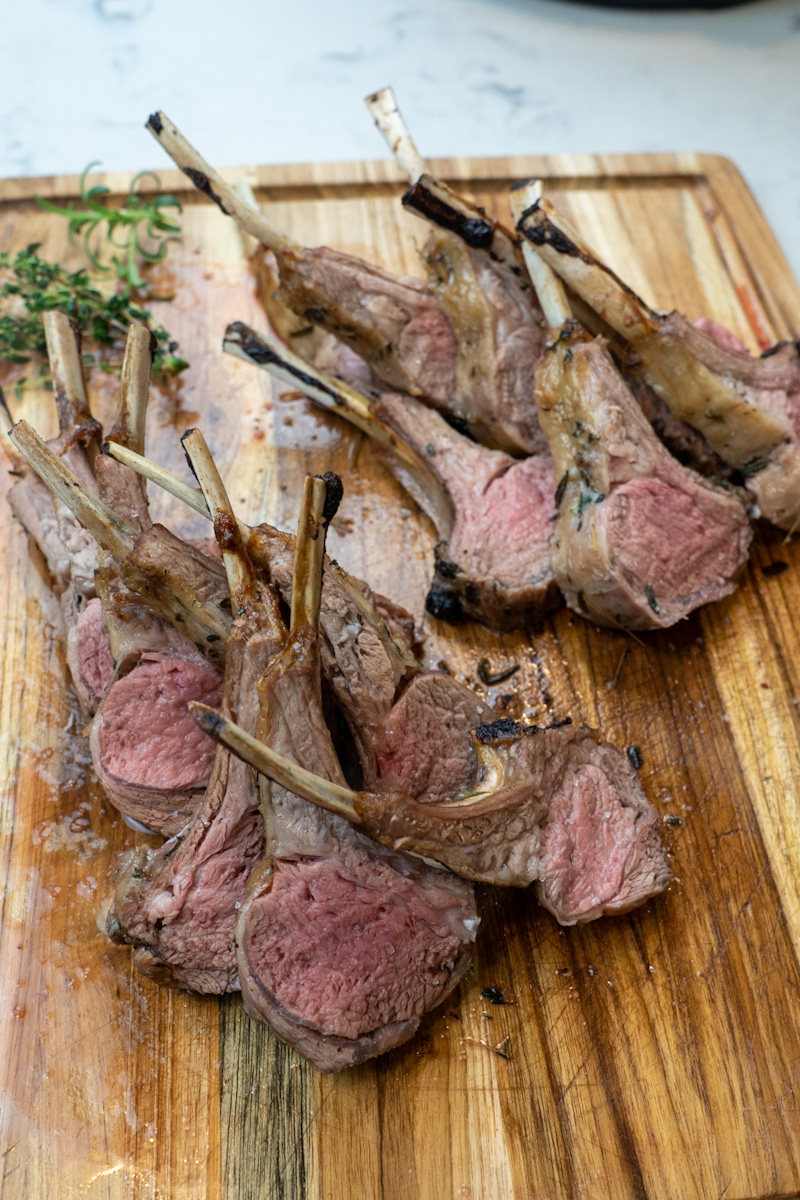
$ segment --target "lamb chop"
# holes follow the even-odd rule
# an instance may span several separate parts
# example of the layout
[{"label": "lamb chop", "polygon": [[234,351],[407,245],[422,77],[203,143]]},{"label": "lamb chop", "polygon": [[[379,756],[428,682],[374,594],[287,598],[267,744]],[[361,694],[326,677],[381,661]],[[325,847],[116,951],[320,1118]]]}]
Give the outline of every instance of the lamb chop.
[{"label": "lamb chop", "polygon": [[[132,865],[116,906],[118,936],[148,945],[144,967],[163,981],[207,991],[232,990],[241,982],[249,1012],[270,1024],[322,1070],[333,1070],[367,1059],[410,1037],[426,1009],[444,998],[467,969],[477,920],[470,889],[444,872],[382,850],[344,824],[297,799],[261,788],[266,844],[249,771],[249,792],[229,786],[223,798],[213,778],[204,807],[178,847],[167,843],[148,866]],[[322,714],[316,628],[324,547],[322,529],[327,484],[313,479],[306,486],[295,555],[291,627],[288,642],[276,611],[277,598],[269,599],[272,652],[265,657],[250,633],[245,661],[251,685],[237,691],[247,719],[288,752],[298,752],[339,781],[342,776]],[[210,460],[203,461],[196,434],[184,442],[225,540],[226,556],[252,592],[256,580],[225,496],[209,487]],[[250,603],[240,637],[259,616],[269,589],[262,588],[260,601]],[[237,953],[239,977],[234,976],[233,924],[238,909]],[[242,587],[232,578],[232,604],[239,611]],[[226,669],[226,695],[233,669],[241,671],[229,651]],[[269,857],[255,870],[245,895],[246,878],[263,852]],[[397,951],[387,962],[379,950],[390,941]],[[260,681],[252,677],[254,656],[264,669]]]},{"label": "lamb chop", "polygon": [[[136,966],[158,982],[206,993],[220,993],[240,988],[233,935],[237,911],[247,880],[262,854],[263,834],[253,773],[227,752],[218,748],[202,802],[189,826],[153,853],[140,847],[123,868],[107,926],[115,941],[133,944]],[[285,636],[277,595],[258,581],[243,549],[241,537],[226,493],[200,432],[194,429],[182,440],[214,518],[214,530],[221,550],[234,614],[227,638],[222,707],[253,733],[259,728],[259,683],[271,659],[281,652]]]},{"label": "lamb chop", "polygon": [[[214,755],[214,747],[206,738],[198,738],[185,706],[188,699],[220,698],[220,675],[215,663],[207,661],[198,648],[201,644],[218,661],[216,646],[229,628],[221,602],[230,603],[219,584],[220,565],[160,527],[149,526],[146,505],[136,509],[144,530],[119,516],[69,469],[23,421],[11,431],[11,439],[52,493],[100,547],[105,557],[98,573],[100,591],[105,591],[101,622],[107,621],[112,631],[112,642],[101,625],[111,659],[113,650],[119,658],[91,728],[90,743],[95,770],[108,793],[128,822],[169,833],[182,829],[201,798]],[[98,455],[97,465],[106,492],[112,489],[112,473],[103,468]],[[116,479],[117,492],[126,487],[132,500],[139,485]],[[187,582],[172,587],[175,571],[184,571]],[[108,459],[108,467],[133,475]],[[164,570],[165,548],[171,560],[169,570]],[[155,544],[162,552],[149,562]],[[186,634],[168,623],[171,618]],[[152,616],[154,608],[166,621]]]},{"label": "lamb chop", "polygon": [[[246,1008],[252,1017],[266,1021],[321,1070],[336,1070],[372,1057],[412,1037],[424,1012],[445,998],[468,969],[477,920],[471,888],[447,873],[405,856],[384,851],[346,822],[261,778],[261,804],[266,836],[264,858],[251,876],[237,922],[236,938],[240,980]],[[337,787],[345,782],[322,712],[317,622],[319,614],[325,526],[333,512],[326,508],[326,481],[308,478],[298,528],[289,637],[281,656],[273,662],[260,686],[263,734],[269,744],[293,762],[302,762]]]},{"label": "lamb chop", "polygon": [[468,615],[495,629],[517,628],[539,618],[559,602],[547,546],[554,489],[550,456],[533,456],[518,462],[502,452],[481,447],[458,433],[438,414],[411,397],[386,392],[369,398],[344,382],[311,366],[270,336],[262,337],[238,321],[227,328],[223,349],[268,370],[278,378],[300,387],[311,399],[365,431],[406,488],[431,518],[439,539],[436,549],[436,573],[427,601],[428,610],[438,618],[452,620]]},{"label": "lamb chop", "polygon": [[473,204],[430,175],[403,120],[391,87],[367,97],[366,105],[411,186],[403,198],[403,206],[429,222],[434,228],[422,254],[428,268],[428,282],[455,329],[461,331],[456,375],[460,407],[457,412],[478,441],[518,454],[533,454],[548,450],[546,441],[538,425],[534,395],[534,370],[545,348],[546,326],[534,291],[530,287],[516,236]]},{"label": "lamb chop", "polygon": [[522,727],[507,719],[498,719],[462,685],[448,679],[438,699],[453,708],[454,691],[461,689],[459,720],[431,722],[433,680],[421,676],[408,688],[383,731],[377,786],[357,792],[301,767],[209,707],[192,705],[202,729],[288,790],[349,821],[395,851],[410,851],[441,863],[466,878],[506,886],[526,887],[534,882],[541,903],[567,926],[626,911],[666,888],[672,876],[660,841],[660,822],[625,755],[587,729]]},{"label": "lamb chop", "polygon": [[[496,285],[490,287],[491,303],[470,278],[460,284],[461,302],[455,305],[456,289],[448,289],[446,302],[420,280],[395,275],[330,248],[306,249],[279,231],[250,202],[206,163],[165,115],[159,112],[148,118],[147,127],[193,183],[275,256],[281,283],[280,297],[304,321],[328,330],[366,360],[386,387],[402,390],[452,414],[460,422],[475,423],[475,433],[516,454],[527,449],[529,438],[536,439],[534,411],[529,408],[525,434],[516,429],[521,419],[512,414],[507,420],[508,396],[520,386],[516,376],[532,373],[518,362],[516,352],[534,335],[519,333],[528,299],[522,291],[513,301],[496,299],[497,312],[492,315]],[[542,333],[533,314],[530,326],[541,343]],[[485,355],[499,355],[496,367],[484,364]],[[495,331],[502,328],[506,335],[495,345]],[[480,313],[480,347],[476,349],[478,330],[476,313]]]},{"label": "lamb chop", "polygon": [[517,228],[570,287],[629,343],[641,376],[668,405],[674,414],[699,430],[715,451],[745,477],[747,488],[754,494],[761,514],[781,528],[792,529],[800,519],[800,345],[783,341],[757,358],[722,343],[708,329],[698,328],[679,313],[660,314],[654,311],[586,248],[569,224],[546,199],[540,198],[522,215]]},{"label": "lamb chop", "polygon": [[[97,549],[93,538],[84,530],[66,505],[57,501],[35,473],[27,471],[9,493],[9,504],[20,522],[42,550],[49,569],[53,591],[60,600],[66,635],[67,661],[81,708],[87,717],[94,712],[113,672],[113,658],[103,624],[101,606],[95,587]],[[52,453],[65,461],[89,491],[96,491],[93,465],[102,437],[99,424],[91,416],[83,377],[79,330],[63,312],[51,311],[42,314],[59,427],[58,436],[49,443]]]},{"label": "lamb chop", "polygon": [[[603,337],[592,338],[571,313],[562,284],[527,242],[528,271],[537,289],[551,330],[549,347],[537,370],[536,384],[541,424],[549,439],[559,481],[556,492],[558,515],[550,540],[554,576],[570,607],[598,623],[636,629],[667,628],[699,606],[733,592],[735,577],[747,559],[752,533],[744,504],[734,491],[718,486],[678,463],[661,443],[615,365]],[[512,208],[518,216],[534,202],[541,186],[532,183],[512,192]]]}]

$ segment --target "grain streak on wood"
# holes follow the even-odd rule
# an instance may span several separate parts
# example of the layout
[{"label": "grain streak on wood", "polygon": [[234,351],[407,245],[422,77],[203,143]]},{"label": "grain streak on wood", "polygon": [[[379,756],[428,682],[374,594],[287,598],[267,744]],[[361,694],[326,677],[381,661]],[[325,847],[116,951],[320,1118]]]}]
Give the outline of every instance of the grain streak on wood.
[{"label": "grain streak on wood", "polygon": [[[409,1045],[342,1077],[321,1077],[244,1015],[238,996],[218,1001],[165,993],[133,974],[127,950],[110,945],[97,925],[115,851],[136,841],[107,808],[83,761],[87,748],[64,731],[76,718],[74,696],[66,690],[59,612],[46,587],[44,565],[13,520],[4,521],[1,534],[2,694],[0,825],[2,1009],[2,1200],[35,1196],[174,1199],[389,1200],[568,1200],[776,1200],[800,1193],[800,968],[800,646],[794,613],[800,549],[763,530],[738,595],[641,644],[562,612],[533,630],[499,639],[470,624],[455,629],[427,619],[429,666],[443,663],[511,717],[544,722],[567,715],[643,752],[642,781],[664,816],[676,879],[666,895],[626,918],[561,931],[528,894],[480,889],[482,925],[473,972]],[[173,395],[153,397],[147,439],[157,461],[184,473],[178,433],[199,422],[217,456],[241,517],[293,527],[303,473],[333,469],[345,477],[345,498],[328,545],[344,566],[421,614],[432,562],[433,529],[375,459],[366,440],[301,401],[277,399],[267,376],[218,353],[229,320],[264,324],[241,241],[233,226],[176,172],[163,171],[162,183],[185,201],[184,234],[156,281],[177,300],[157,308],[194,367]],[[438,160],[435,169],[506,220],[508,182],[540,175],[598,251],[655,305],[722,320],[756,349],[767,335],[798,335],[800,292],[745,185],[729,162],[712,156],[684,155]],[[230,179],[246,174],[273,221],[307,244],[329,244],[418,275],[426,226],[398,208],[402,179],[392,163],[231,169]],[[33,207],[33,191],[63,200],[75,195],[75,178],[0,183],[4,250],[42,240],[42,253],[78,265],[61,224]],[[207,535],[203,520],[154,495],[154,514],[185,534]],[[51,397],[32,391],[23,402],[26,417],[46,435],[54,431]],[[488,689],[476,673],[480,658],[521,666],[514,678]],[[115,383],[99,376],[92,383],[98,416],[109,419]],[[778,559],[790,564],[786,573],[767,579],[761,568]],[[509,1004],[492,1006],[480,993],[500,987]],[[129,177],[110,174],[104,181],[122,195]]]}]

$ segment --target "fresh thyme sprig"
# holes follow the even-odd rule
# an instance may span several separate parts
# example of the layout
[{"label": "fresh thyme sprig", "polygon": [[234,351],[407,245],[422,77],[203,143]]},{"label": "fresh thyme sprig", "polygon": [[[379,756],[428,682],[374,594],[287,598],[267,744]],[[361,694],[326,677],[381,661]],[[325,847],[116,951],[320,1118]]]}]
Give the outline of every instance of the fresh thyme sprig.
[{"label": "fresh thyme sprig", "polygon": [[[40,314],[57,308],[76,320],[97,353],[86,353],[85,360],[107,371],[117,370],[130,323],[135,321],[147,324],[157,340],[153,371],[163,381],[173,378],[189,365],[179,356],[177,343],[163,327],[154,325],[144,305],[150,300],[168,298],[152,294],[141,272],[142,265],[163,262],[170,241],[181,233],[172,212],[182,208],[174,196],[159,195],[145,201],[135,190],[143,175],[135,177],[123,207],[114,210],[100,201],[109,191],[104,187],[86,188],[86,176],[92,165],[81,175],[80,194],[86,208],[58,206],[37,197],[39,207],[68,220],[70,240],[79,234],[95,275],[114,272],[117,282],[111,293],[85,268],[72,272],[37,255],[40,243],[33,243],[13,256],[0,252],[0,269],[5,275],[0,286],[0,362],[24,365],[36,357],[43,357],[39,375],[47,381],[46,343]],[[110,264],[101,260],[103,238],[113,249]],[[27,381],[17,379],[18,389]]]},{"label": "fresh thyme sprig", "polygon": [[[101,200],[109,194],[109,188],[100,184],[87,189],[87,174],[100,163],[92,162],[83,172],[80,179],[79,192],[85,208],[78,208],[74,205],[60,206],[37,196],[36,201],[41,209],[63,217],[68,221],[70,241],[81,233],[84,250],[95,271],[107,272],[113,269],[126,295],[146,289],[146,283],[141,274],[140,263],[156,264],[163,261],[167,253],[169,240],[180,235],[180,226],[171,215],[166,215],[171,210],[182,211],[180,201],[172,195],[161,194],[149,199],[142,198],[135,190],[142,179],[150,178],[159,186],[158,176],[151,172],[141,172],[132,180],[126,202],[120,208],[111,208]],[[111,254],[111,265],[100,258],[104,240],[122,254]]]},{"label": "fresh thyme sprig", "polygon": [[[116,366],[107,352],[121,345],[132,321],[147,323],[155,337],[157,346],[153,367],[154,374],[163,378],[174,377],[189,365],[178,354],[178,345],[164,328],[151,323],[150,314],[123,291],[107,295],[94,286],[86,268],[70,273],[59,265],[40,258],[37,253],[40,244],[34,243],[12,257],[7,253],[0,253],[0,268],[9,271],[0,288],[0,300],[17,297],[25,312],[0,312],[0,360],[25,365],[35,356],[46,356],[46,343],[41,313],[58,308],[76,319],[85,335],[97,348],[97,355],[86,354],[86,362],[96,362],[103,370],[115,370]],[[43,363],[42,377],[48,374]]]}]

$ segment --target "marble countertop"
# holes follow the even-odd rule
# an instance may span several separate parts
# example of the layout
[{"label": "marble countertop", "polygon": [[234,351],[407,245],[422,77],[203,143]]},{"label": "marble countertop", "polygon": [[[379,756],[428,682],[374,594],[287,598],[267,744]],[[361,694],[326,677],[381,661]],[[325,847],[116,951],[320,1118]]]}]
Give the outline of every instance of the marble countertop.
[{"label": "marble countertop", "polygon": [[381,158],[385,150],[360,101],[365,94],[391,82],[424,154],[468,155],[523,153],[700,150],[727,155],[741,168],[799,277],[800,256],[800,0],[763,0],[723,11],[631,12],[553,0],[342,0],[192,0],[28,0],[25,5],[4,6],[0,71],[0,176],[75,172],[96,158],[108,169],[159,167],[164,161],[142,125],[150,111],[163,107],[217,164]]}]

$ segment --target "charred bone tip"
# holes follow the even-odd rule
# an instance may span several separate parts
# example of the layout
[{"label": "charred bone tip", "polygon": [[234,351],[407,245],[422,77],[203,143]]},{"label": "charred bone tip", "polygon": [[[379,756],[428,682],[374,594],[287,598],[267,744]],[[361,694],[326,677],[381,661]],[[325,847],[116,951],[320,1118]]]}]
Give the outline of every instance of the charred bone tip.
[{"label": "charred bone tip", "polygon": [[209,736],[217,740],[225,728],[226,721],[218,711],[197,701],[190,701],[187,706],[201,730]]},{"label": "charred bone tip", "polygon": [[327,526],[335,516],[342,501],[344,489],[341,478],[335,472],[325,472],[324,474],[315,476],[326,484],[326,496],[322,516],[323,523]]},{"label": "charred bone tip", "polygon": [[434,192],[435,182],[429,175],[422,175],[404,194],[401,200],[402,206],[418,213],[438,226],[456,235],[469,247],[475,249],[490,249],[494,239],[494,224],[480,216],[468,217],[439,198]]},{"label": "charred bone tip", "polygon": [[160,111],[156,111],[148,117],[145,127],[151,130],[156,136],[160,135],[163,129],[163,113]]}]

